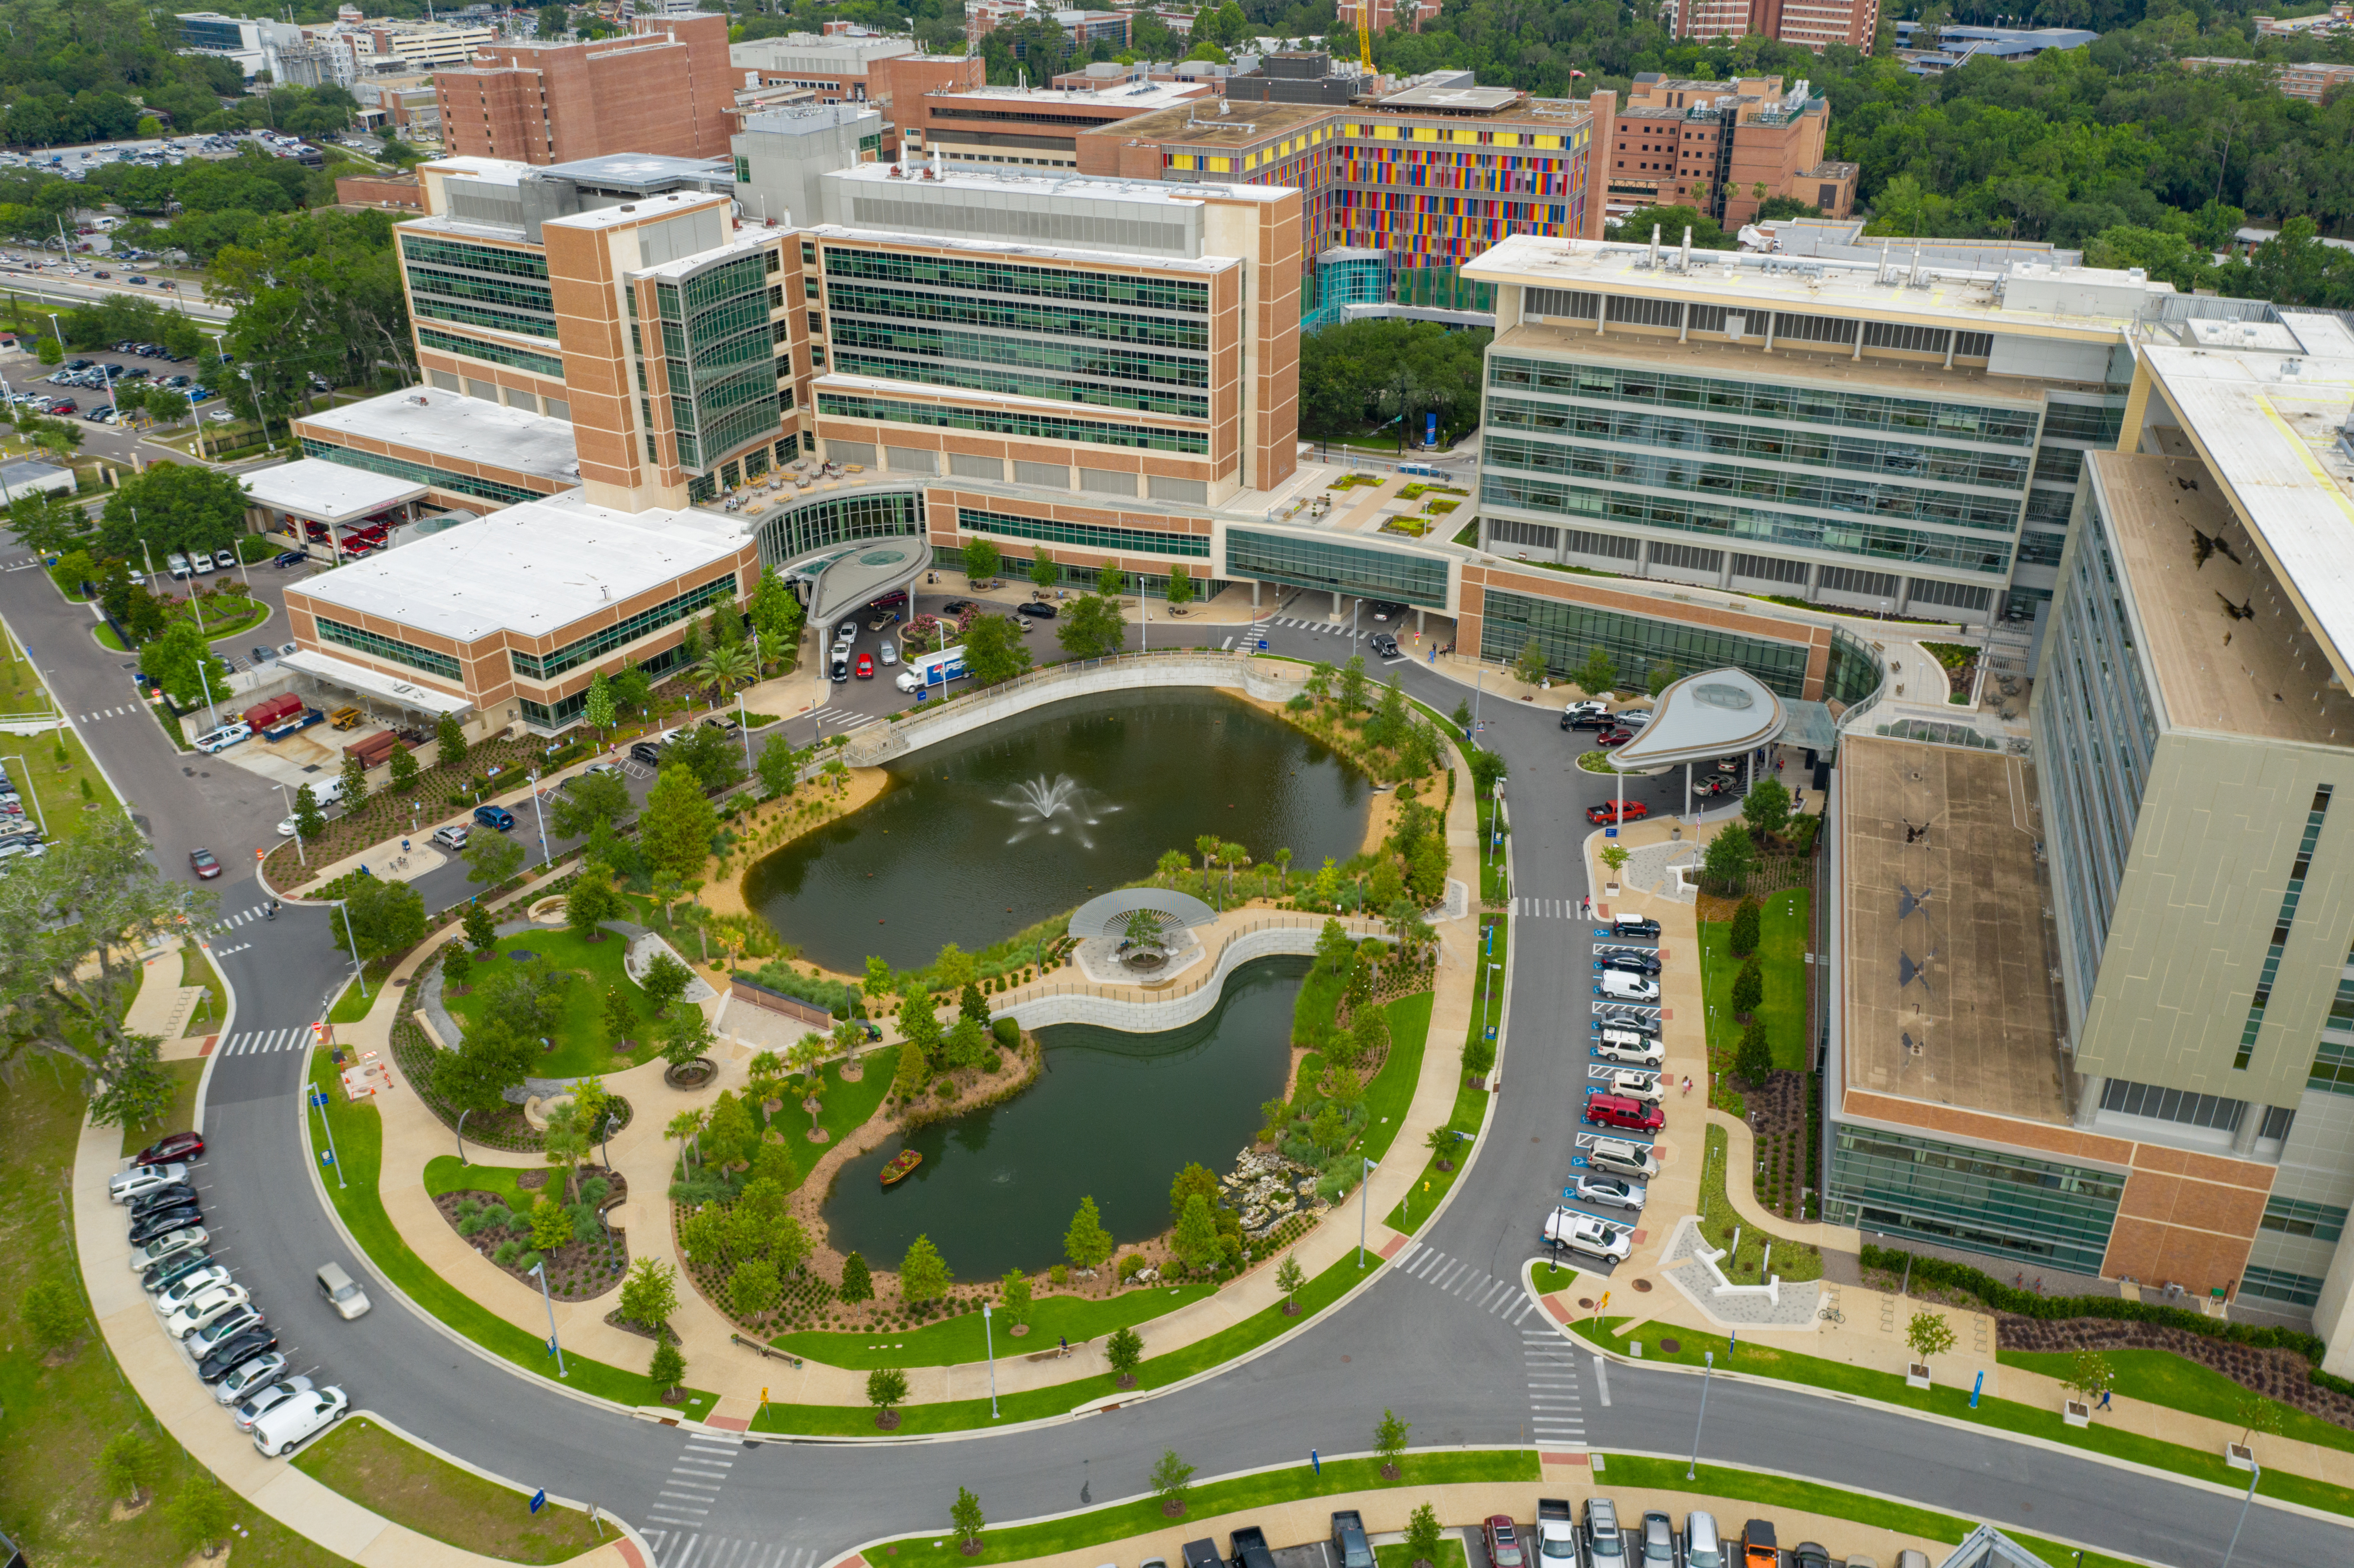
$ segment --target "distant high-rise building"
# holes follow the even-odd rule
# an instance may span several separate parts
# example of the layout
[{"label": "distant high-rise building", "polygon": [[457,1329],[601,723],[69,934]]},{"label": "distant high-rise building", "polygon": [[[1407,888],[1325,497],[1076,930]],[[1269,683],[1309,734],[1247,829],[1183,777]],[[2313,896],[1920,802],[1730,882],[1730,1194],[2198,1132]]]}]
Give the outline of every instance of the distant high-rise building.
[{"label": "distant high-rise building", "polygon": [[1731,228],[1751,220],[1767,197],[1801,199],[1831,217],[1848,217],[1854,196],[1858,165],[1823,161],[1829,115],[1828,101],[1811,96],[1804,80],[1787,90],[1780,76],[1726,81],[1689,80],[1646,72],[1636,77],[1613,124],[1607,172],[1610,205],[1619,212],[1652,204],[1694,206]]},{"label": "distant high-rise building", "polygon": [[1819,54],[1830,45],[1845,45],[1868,53],[1872,48],[1878,18],[1878,6],[1868,0],[1670,0],[1665,13],[1677,37],[1703,39],[1755,36],[1808,48]]},{"label": "distant high-rise building", "polygon": [[624,151],[687,158],[726,156],[736,75],[729,64],[726,17],[716,13],[639,18],[630,37],[572,42],[503,40],[481,46],[466,67],[436,72],[445,143],[451,153],[544,164],[578,161]]}]

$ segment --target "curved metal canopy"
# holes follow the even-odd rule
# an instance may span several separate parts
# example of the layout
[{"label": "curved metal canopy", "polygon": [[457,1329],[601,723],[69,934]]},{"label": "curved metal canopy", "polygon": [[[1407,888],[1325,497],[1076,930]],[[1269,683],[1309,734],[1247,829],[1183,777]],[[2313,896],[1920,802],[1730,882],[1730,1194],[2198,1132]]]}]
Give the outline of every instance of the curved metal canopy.
[{"label": "curved metal canopy", "polygon": [[911,587],[931,562],[930,547],[921,540],[907,538],[882,538],[836,556],[817,574],[809,592],[810,621],[822,628],[829,628],[837,617],[852,612],[895,589]]},{"label": "curved metal canopy", "polygon": [[1646,772],[1666,766],[1712,759],[1768,744],[1783,732],[1788,718],[1780,699],[1748,673],[1729,667],[1683,676],[1665,688],[1656,700],[1653,721],[1610,756],[1613,767],[1623,772]]},{"label": "curved metal canopy", "polygon": [[1117,890],[1088,901],[1073,913],[1068,923],[1069,935],[1084,938],[1125,934],[1125,917],[1140,910],[1152,909],[1181,927],[1204,927],[1215,923],[1218,913],[1199,898],[1172,889],[1140,887]]}]

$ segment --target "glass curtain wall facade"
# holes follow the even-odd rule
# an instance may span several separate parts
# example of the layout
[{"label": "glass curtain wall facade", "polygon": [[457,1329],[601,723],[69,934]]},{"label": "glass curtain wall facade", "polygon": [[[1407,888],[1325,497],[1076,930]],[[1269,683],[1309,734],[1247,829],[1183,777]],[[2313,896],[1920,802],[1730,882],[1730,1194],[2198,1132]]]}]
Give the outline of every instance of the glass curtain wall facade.
[{"label": "glass curtain wall facade", "polygon": [[920,489],[903,492],[882,492],[811,501],[772,514],[759,525],[758,542],[763,566],[777,566],[825,547],[873,538],[919,535],[924,532],[924,501]]},{"label": "glass curtain wall facade", "polygon": [[1996,1255],[2034,1259],[2097,1277],[2123,1194],[2122,1175],[2002,1151],[1971,1149],[1911,1136],[1840,1124],[1835,1131],[1824,1206],[1826,1223],[1920,1238],[1935,1244]]},{"label": "glass curtain wall facade", "polygon": [[1809,652],[1806,644],[1778,642],[1678,621],[1631,615],[1577,603],[1526,596],[1490,587],[1484,593],[1481,657],[1511,663],[1532,637],[1543,651],[1549,670],[1561,676],[1584,664],[1593,648],[1602,647],[1616,662],[1623,684],[1647,685],[1653,667],[1665,662],[1686,673],[1723,666],[1739,667],[1785,699],[1802,699]]},{"label": "glass curtain wall facade", "polygon": [[822,247],[823,302],[832,368],[840,373],[1207,419],[1210,414],[1210,289],[1205,281],[1144,275],[1124,276],[986,260],[893,255],[831,245]]},{"label": "glass curtain wall facade", "polygon": [[679,281],[657,280],[654,292],[681,466],[700,472],[713,468],[749,442],[772,440],[781,417],[772,356],[769,287],[764,257],[756,252],[722,262]]},{"label": "glass curtain wall facade", "polygon": [[1542,520],[1672,530],[1771,548],[1825,552],[1892,566],[1980,576],[1989,588],[2002,587],[2010,570],[2034,467],[2040,420],[2034,409],[1839,390],[1794,383],[1659,373],[1617,363],[1585,363],[1496,354],[1490,358],[1482,503]]},{"label": "glass curtain wall facade", "polygon": [[1445,560],[1382,548],[1259,532],[1241,526],[1226,529],[1225,567],[1230,575],[1440,609],[1447,603],[1447,564]]},{"label": "glass curtain wall facade", "polygon": [[413,313],[419,317],[492,328],[547,340],[557,338],[556,320],[545,258],[529,251],[417,235],[401,236],[403,270],[408,284]]},{"label": "glass curtain wall facade", "polygon": [[2052,850],[2051,860],[2054,894],[2069,909],[2062,958],[2071,996],[2089,999],[2107,936],[2160,725],[2135,644],[2096,483],[2085,488],[2082,529],[2055,598],[2048,636],[2057,639],[2057,657],[2047,660],[2047,688],[2035,706],[2037,753]]},{"label": "glass curtain wall facade", "polygon": [[304,455],[404,479],[505,505],[540,499],[556,489],[544,493],[387,456],[345,448],[304,436],[301,442]]}]

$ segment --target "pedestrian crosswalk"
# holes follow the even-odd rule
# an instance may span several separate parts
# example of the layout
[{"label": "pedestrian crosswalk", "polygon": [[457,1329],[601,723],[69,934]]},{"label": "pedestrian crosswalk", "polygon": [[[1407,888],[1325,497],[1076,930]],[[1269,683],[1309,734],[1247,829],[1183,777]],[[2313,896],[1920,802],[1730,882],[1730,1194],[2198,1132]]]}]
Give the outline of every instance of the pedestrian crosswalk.
[{"label": "pedestrian crosswalk", "polygon": [[1516,1282],[1498,1279],[1484,1271],[1428,1246],[1420,1246],[1400,1266],[1406,1276],[1463,1299],[1510,1322],[1518,1324],[1535,1309],[1534,1303]]},{"label": "pedestrian crosswalk", "polygon": [[79,724],[87,725],[109,719],[135,715],[142,711],[143,705],[135,703],[128,705],[97,709],[77,715],[76,719]]},{"label": "pedestrian crosswalk", "polygon": [[263,918],[266,909],[266,905],[257,904],[234,914],[222,916],[207,927],[207,934],[226,932]]},{"label": "pedestrian crosswalk", "polygon": [[837,732],[859,726],[875,721],[876,715],[832,706],[824,706],[814,710],[811,715],[823,728],[829,728]]},{"label": "pedestrian crosswalk", "polygon": [[1290,617],[1275,616],[1253,623],[1255,631],[1272,626],[1330,634],[1348,640],[1354,636],[1370,635],[1372,630],[1380,629],[1360,627],[1354,634],[1348,624]]},{"label": "pedestrian crosswalk", "polygon": [[827,1555],[822,1549],[805,1546],[795,1547],[783,1542],[716,1536],[684,1530],[645,1527],[640,1531],[655,1552],[659,1568],[812,1568]]},{"label": "pedestrian crosswalk", "polygon": [[306,1025],[269,1031],[241,1032],[232,1035],[215,1051],[217,1056],[257,1055],[305,1048],[313,1039],[313,1029]]},{"label": "pedestrian crosswalk", "polygon": [[1514,897],[1511,904],[1511,914],[1516,918],[1557,918],[1583,922],[1590,917],[1583,899],[1571,898]]},{"label": "pedestrian crosswalk", "polygon": [[[655,1501],[648,1507],[647,1518],[658,1525],[684,1533],[700,1531],[721,1490],[735,1460],[742,1452],[741,1443],[696,1433],[688,1439],[687,1446],[661,1484]],[[676,1568],[668,1555],[664,1556],[665,1568]],[[715,1563],[714,1568],[734,1568],[733,1564]]]},{"label": "pedestrian crosswalk", "polygon": [[1580,1385],[1574,1346],[1547,1326],[1522,1330],[1525,1376],[1529,1397],[1531,1435],[1538,1445],[1584,1445],[1586,1441]]}]

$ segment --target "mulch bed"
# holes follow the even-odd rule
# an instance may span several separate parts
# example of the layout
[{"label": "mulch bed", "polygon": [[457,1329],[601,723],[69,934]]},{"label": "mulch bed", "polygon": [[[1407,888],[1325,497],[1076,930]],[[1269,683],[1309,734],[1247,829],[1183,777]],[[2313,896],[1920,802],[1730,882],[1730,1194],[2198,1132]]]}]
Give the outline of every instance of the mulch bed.
[{"label": "mulch bed", "polygon": [[2282,1348],[2259,1348],[2207,1338],[2169,1325],[2091,1318],[2046,1320],[2005,1313],[1997,1315],[1998,1343],[2002,1349],[2027,1351],[2060,1351],[2153,1349],[2178,1354],[2211,1369],[2252,1390],[2338,1425],[2354,1428],[2354,1399],[2310,1382],[2310,1363],[2297,1351]]},{"label": "mulch bed", "polygon": [[[615,1288],[627,1270],[629,1258],[625,1232],[608,1230],[576,1239],[542,1255],[549,1293],[557,1299],[571,1301],[593,1299]],[[511,1238],[523,1239],[528,1251],[528,1237],[523,1232],[484,1230],[461,1239],[519,1282],[538,1289],[538,1278],[521,1269],[497,1264],[493,1255],[500,1244]],[[502,1194],[463,1190],[437,1195],[435,1206],[456,1232],[460,1204],[469,1199],[483,1203],[505,1202]],[[603,1176],[610,1184],[607,1206],[627,1200],[627,1179],[595,1165],[582,1166],[579,1180]],[[536,1185],[557,1196],[561,1187],[550,1184],[547,1171],[518,1172],[517,1183],[527,1191]]]},{"label": "mulch bed", "polygon": [[1762,1176],[1753,1172],[1754,1192],[1758,1199],[1781,1218],[1802,1218],[1802,1195],[1807,1166],[1805,1147],[1808,1106],[1806,1075],[1794,1070],[1776,1070],[1759,1086],[1742,1090],[1758,1156],[1766,1168]]}]

